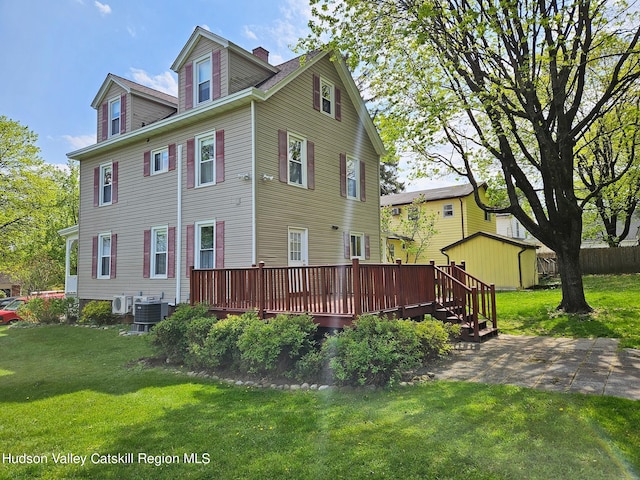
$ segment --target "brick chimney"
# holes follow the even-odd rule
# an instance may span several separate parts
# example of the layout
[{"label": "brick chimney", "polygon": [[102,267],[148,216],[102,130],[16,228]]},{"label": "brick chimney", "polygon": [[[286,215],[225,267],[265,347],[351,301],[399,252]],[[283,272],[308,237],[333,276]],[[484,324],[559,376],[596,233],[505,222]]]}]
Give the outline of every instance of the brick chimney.
[{"label": "brick chimney", "polygon": [[252,54],[264,61],[268,63],[269,59],[269,51],[268,51],[262,47],[258,47],[254,49],[253,48]]}]

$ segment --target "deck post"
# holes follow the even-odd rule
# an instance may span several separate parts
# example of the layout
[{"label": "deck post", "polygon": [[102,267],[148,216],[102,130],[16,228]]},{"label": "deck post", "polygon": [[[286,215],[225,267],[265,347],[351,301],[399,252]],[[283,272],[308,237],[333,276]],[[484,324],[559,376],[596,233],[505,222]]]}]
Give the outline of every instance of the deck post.
[{"label": "deck post", "polygon": [[354,300],[353,304],[354,310],[354,317],[356,318],[360,316],[362,312],[361,292],[360,273],[359,258],[352,258],[352,269],[353,292]]},{"label": "deck post", "polygon": [[395,291],[394,293],[399,306],[400,319],[405,319],[406,293],[403,284],[402,260],[399,258],[396,260],[397,270],[396,274]]},{"label": "deck post", "polygon": [[471,290],[472,290],[472,304],[473,308],[472,312],[472,316],[474,335],[474,339],[477,343],[480,338],[479,332],[478,305],[478,292],[477,287],[473,286]]},{"label": "deck post", "polygon": [[433,302],[437,301],[436,288],[436,282],[435,261],[431,259],[429,263],[430,269],[430,275],[428,278],[428,283],[427,288],[429,297],[427,299],[428,301]]},{"label": "deck post", "polygon": [[189,273],[190,287],[190,306],[194,306],[195,304],[194,294],[195,292],[194,269],[194,266],[189,266],[188,269]]},{"label": "deck post", "polygon": [[265,262],[261,260],[258,265],[258,316],[261,320],[265,318],[265,297],[266,295],[265,290],[266,288],[264,278],[264,268]]}]

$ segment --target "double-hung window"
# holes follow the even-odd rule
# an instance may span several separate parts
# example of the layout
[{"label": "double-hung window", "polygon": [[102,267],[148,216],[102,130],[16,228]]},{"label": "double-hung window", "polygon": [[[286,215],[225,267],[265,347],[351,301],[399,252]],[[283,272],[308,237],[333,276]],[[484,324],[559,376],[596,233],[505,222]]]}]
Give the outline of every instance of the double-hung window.
[{"label": "double-hung window", "polygon": [[347,157],[347,165],[346,169],[347,179],[347,198],[356,199],[360,199],[360,162],[352,157]]},{"label": "double-hung window", "polygon": [[446,204],[444,205],[443,206],[443,218],[450,218],[454,216],[454,209],[453,204]]},{"label": "double-hung window", "polygon": [[288,138],[288,183],[293,185],[306,186],[307,184],[307,176],[306,139],[289,133]]},{"label": "double-hung window", "polygon": [[98,251],[97,278],[106,279],[110,278],[111,274],[111,233],[107,234],[102,234],[98,236]]},{"label": "double-hung window", "polygon": [[321,102],[321,111],[333,117],[334,113],[334,86],[330,83],[323,79],[322,78],[320,82]]},{"label": "double-hung window", "polygon": [[365,258],[364,239],[364,234],[360,233],[350,233],[350,254],[351,258]]},{"label": "double-hung window", "polygon": [[215,132],[204,134],[196,137],[196,156],[198,186],[206,185],[215,183]]},{"label": "double-hung window", "polygon": [[215,268],[215,222],[202,222],[197,224],[196,225],[196,268],[204,269],[211,268]]},{"label": "double-hung window", "polygon": [[211,99],[211,79],[212,73],[211,62],[211,58],[208,57],[195,63],[195,68],[196,100],[196,104],[202,103]]},{"label": "double-hung window", "polygon": [[167,278],[168,254],[168,227],[156,227],[151,230],[152,247],[151,258],[151,278]]},{"label": "double-hung window", "polygon": [[109,135],[111,136],[119,134],[121,131],[121,99],[117,98],[109,103],[109,121],[110,119],[109,128]]},{"label": "double-hung window", "polygon": [[160,173],[168,171],[169,163],[169,159],[168,148],[164,148],[159,150],[153,151],[151,154],[151,173],[154,174]]},{"label": "double-hung window", "polygon": [[109,205],[112,203],[113,177],[113,168],[112,164],[107,164],[100,166],[100,205]]}]

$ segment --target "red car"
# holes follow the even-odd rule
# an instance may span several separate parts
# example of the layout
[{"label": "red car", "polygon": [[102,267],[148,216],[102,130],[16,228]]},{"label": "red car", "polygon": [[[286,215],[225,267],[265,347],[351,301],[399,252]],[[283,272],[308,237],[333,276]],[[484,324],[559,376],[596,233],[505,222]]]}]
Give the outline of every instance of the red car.
[{"label": "red car", "polygon": [[30,299],[27,297],[19,297],[14,300],[3,308],[0,312],[0,325],[4,324],[8,324],[13,322],[22,320],[17,313],[18,308],[26,303]]}]

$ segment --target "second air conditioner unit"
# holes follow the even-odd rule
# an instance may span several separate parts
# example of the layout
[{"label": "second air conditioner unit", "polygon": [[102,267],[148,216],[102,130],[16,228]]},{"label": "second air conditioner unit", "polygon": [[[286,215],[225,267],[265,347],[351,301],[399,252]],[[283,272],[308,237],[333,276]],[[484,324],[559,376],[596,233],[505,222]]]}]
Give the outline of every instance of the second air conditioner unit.
[{"label": "second air conditioner unit", "polygon": [[114,295],[112,302],[112,313],[118,315],[124,315],[128,314],[132,312],[133,297],[129,295]]}]

